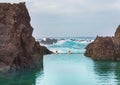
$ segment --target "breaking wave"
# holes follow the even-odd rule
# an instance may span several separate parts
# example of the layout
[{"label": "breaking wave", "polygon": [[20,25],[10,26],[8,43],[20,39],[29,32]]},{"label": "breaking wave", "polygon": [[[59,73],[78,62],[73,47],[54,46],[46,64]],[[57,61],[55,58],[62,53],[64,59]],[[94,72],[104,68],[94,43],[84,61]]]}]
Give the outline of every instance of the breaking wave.
[{"label": "breaking wave", "polygon": [[82,39],[78,38],[80,39],[59,39],[58,42],[51,45],[46,45],[48,49],[54,52],[58,51],[56,52],[61,53],[68,53],[66,52],[71,51],[71,53],[75,54],[76,53],[84,53],[85,51],[85,47],[90,43],[94,41],[94,39],[89,38],[91,39],[87,38],[89,39]]}]

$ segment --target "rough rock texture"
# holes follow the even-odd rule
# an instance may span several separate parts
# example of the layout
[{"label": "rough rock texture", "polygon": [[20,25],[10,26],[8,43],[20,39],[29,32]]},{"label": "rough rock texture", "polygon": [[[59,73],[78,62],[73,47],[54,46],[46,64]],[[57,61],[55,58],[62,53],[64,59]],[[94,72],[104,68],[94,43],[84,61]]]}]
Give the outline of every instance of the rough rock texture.
[{"label": "rough rock texture", "polygon": [[114,58],[115,53],[114,50],[114,46],[113,41],[111,37],[97,37],[94,42],[90,43],[86,48],[86,53],[85,54],[86,56],[90,56],[94,59],[100,60],[99,59],[103,60],[107,60],[105,59],[110,60],[114,60],[115,56]]},{"label": "rough rock texture", "polygon": [[6,3],[0,3],[0,70],[13,70],[29,68],[33,68],[38,64],[40,64],[42,66],[43,53],[43,49],[39,44],[39,43],[35,41],[36,40],[32,37],[32,33],[33,29],[30,24],[30,18],[29,14],[25,5],[25,3],[14,4]]},{"label": "rough rock texture", "polygon": [[115,36],[113,37],[102,37],[96,36],[98,37],[94,40],[95,41],[89,44],[88,45],[86,48],[85,56],[88,56],[94,58],[92,59],[101,60],[120,60],[120,26],[118,26],[117,31],[116,29]]},{"label": "rough rock texture", "polygon": [[119,61],[120,59],[120,25],[119,25],[115,33],[114,41],[115,51],[116,55],[118,58]]}]

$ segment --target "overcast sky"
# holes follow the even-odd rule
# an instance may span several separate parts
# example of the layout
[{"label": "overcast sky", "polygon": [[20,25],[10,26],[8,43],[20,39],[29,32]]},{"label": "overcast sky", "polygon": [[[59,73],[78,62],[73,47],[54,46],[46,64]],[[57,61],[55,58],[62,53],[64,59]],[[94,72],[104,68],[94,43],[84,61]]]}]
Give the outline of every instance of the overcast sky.
[{"label": "overcast sky", "polygon": [[43,37],[62,37],[77,36],[75,37],[84,36],[93,36],[100,35],[106,36],[113,35],[117,27],[120,23],[120,0],[0,0],[0,2],[12,2],[10,3],[16,2],[25,1],[31,17],[31,23],[34,28],[34,30],[33,34],[36,38]]}]

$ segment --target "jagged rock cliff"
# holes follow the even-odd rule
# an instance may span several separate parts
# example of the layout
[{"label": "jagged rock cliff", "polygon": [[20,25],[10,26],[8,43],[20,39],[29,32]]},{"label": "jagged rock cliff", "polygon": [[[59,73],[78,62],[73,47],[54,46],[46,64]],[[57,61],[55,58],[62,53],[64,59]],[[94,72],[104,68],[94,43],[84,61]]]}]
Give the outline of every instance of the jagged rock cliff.
[{"label": "jagged rock cliff", "polygon": [[103,60],[120,60],[120,25],[119,25],[115,33],[115,36],[113,37],[102,37],[96,36],[98,37],[94,40],[95,41],[89,44],[88,45],[86,48],[85,56],[88,56],[94,58],[92,59]]},{"label": "jagged rock cliff", "polygon": [[16,70],[28,68],[33,68],[38,64],[42,66],[43,57],[44,51],[43,47],[40,46],[38,42],[35,41],[34,37],[32,37],[33,28],[31,27],[30,22],[30,17],[27,9],[25,5],[25,3],[14,4],[6,3],[0,3],[0,70]]}]

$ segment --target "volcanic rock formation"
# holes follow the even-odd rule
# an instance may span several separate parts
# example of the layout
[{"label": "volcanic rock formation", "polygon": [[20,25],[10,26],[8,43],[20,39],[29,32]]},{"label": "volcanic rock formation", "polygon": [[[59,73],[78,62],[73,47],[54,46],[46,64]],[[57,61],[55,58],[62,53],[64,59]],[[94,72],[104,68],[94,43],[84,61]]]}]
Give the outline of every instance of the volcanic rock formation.
[{"label": "volcanic rock formation", "polygon": [[85,56],[92,57],[93,59],[100,60],[120,60],[120,25],[119,25],[115,33],[115,36],[113,37],[102,37],[96,36],[98,37],[94,40],[95,41],[89,44],[88,45],[86,48]]},{"label": "volcanic rock formation", "polygon": [[33,68],[37,66],[39,64],[41,66],[42,66],[44,50],[42,46],[40,46],[38,42],[36,42],[34,37],[32,37],[33,28],[31,27],[30,22],[30,17],[27,9],[25,5],[25,3],[14,4],[6,3],[0,3],[0,70],[7,70],[5,71],[12,70],[16,70],[29,68]]},{"label": "volcanic rock formation", "polygon": [[46,40],[41,40],[40,43],[43,44],[49,45],[52,44],[57,43],[57,39],[52,38],[54,39],[46,38],[44,39]]}]

